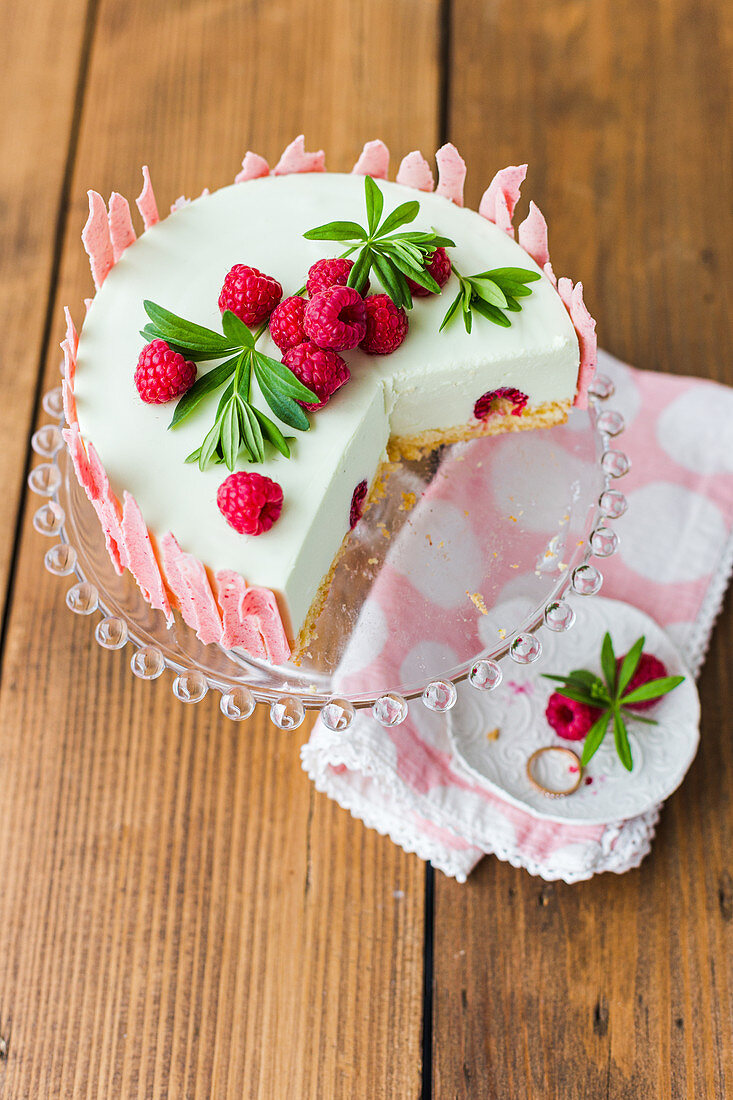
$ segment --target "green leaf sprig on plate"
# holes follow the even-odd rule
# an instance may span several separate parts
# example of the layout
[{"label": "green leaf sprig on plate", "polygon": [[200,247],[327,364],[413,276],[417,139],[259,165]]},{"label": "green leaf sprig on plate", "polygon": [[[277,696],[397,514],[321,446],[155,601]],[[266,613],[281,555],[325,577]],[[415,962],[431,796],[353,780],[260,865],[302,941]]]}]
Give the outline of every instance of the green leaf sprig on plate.
[{"label": "green leaf sprig on plate", "polygon": [[351,221],[334,221],[308,231],[303,236],[309,240],[326,240],[350,243],[346,256],[358,251],[347,284],[362,293],[366,287],[370,272],[374,273],[395,305],[409,310],[414,306],[407,278],[433,293],[440,293],[440,287],[426,268],[427,260],[438,247],[456,247],[452,240],[435,232],[397,231],[414,221],[420,210],[420,202],[412,199],[400,205],[382,220],[384,196],[371,176],[364,176],[367,227]]},{"label": "green leaf sprig on plate", "polygon": [[673,690],[684,680],[683,676],[669,676],[651,680],[627,693],[627,688],[639,664],[645,641],[643,635],[633,644],[618,669],[611,638],[608,632],[604,636],[601,653],[602,678],[587,670],[575,670],[564,676],[544,674],[544,678],[560,683],[556,693],[602,712],[586,734],[581,761],[582,766],[587,765],[603,741],[609,726],[613,725],[616,751],[624,767],[630,771],[634,768],[626,724],[628,718],[647,724],[656,725],[655,721],[629,711],[629,707],[659,698]]},{"label": "green leaf sprig on plate", "polygon": [[253,401],[252,382],[254,377],[263,399],[281,422],[299,431],[307,431],[310,425],[307,415],[297,401],[318,402],[318,396],[301,383],[287,366],[257,350],[255,344],[267,324],[254,333],[231,311],[223,312],[221,333],[185,320],[147,299],[143,304],[150,321],[140,333],[147,340],[162,339],[174,350],[196,363],[218,359],[224,360],[198,379],[177,403],[169,428],[174,428],[190,415],[206,396],[226,385],[220,400],[213,425],[201,445],[185,461],[198,463],[202,471],[210,462],[223,463],[233,472],[239,454],[252,463],[264,462],[266,441],[286,457],[291,457],[288,441],[279,428]]},{"label": "green leaf sprig on plate", "polygon": [[532,291],[528,284],[541,279],[540,273],[522,268],[501,268],[485,271],[469,277],[462,276],[453,263],[452,270],[459,282],[459,290],[444,316],[439,331],[443,330],[460,311],[467,333],[471,332],[474,311],[493,323],[505,327],[511,327],[511,320],[506,312],[520,312],[522,307],[520,299],[531,295]]}]

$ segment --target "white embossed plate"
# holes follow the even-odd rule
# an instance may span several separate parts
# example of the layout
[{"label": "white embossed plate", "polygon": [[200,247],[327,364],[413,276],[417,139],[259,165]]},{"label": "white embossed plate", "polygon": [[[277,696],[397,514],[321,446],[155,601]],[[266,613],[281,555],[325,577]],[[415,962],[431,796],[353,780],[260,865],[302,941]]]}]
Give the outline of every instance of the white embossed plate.
[{"label": "white embossed plate", "polygon": [[[455,757],[478,782],[537,817],[557,822],[589,825],[612,823],[642,814],[668,797],[679,786],[695,755],[699,739],[699,699],[693,678],[667,634],[649,616],[622,602],[596,597],[592,601],[575,597],[576,625],[566,634],[543,634],[544,654],[541,670],[534,666],[507,668],[501,691],[483,694],[462,683],[457,704],[448,716],[450,740]],[[600,648],[605,631],[610,630],[617,656],[624,654],[640,634],[646,637],[645,651],[658,655],[670,673],[686,675],[685,682],[643,714],[659,723],[654,727],[630,720],[627,728],[635,766],[631,774],[624,769],[615,752],[612,730],[608,732],[601,746],[584,772],[580,787],[571,797],[551,799],[534,788],[526,776],[526,763],[533,750],[545,745],[567,746],[581,755],[583,743],[559,739],[543,715],[554,684],[540,676],[541,672],[564,674],[579,666],[600,673]],[[553,772],[553,782],[571,782],[574,775]]]}]

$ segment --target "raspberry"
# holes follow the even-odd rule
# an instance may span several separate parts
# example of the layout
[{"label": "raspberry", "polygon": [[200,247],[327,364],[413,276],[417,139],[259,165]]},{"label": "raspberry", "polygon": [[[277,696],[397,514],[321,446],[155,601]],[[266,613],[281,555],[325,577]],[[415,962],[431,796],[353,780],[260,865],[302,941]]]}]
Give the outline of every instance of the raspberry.
[{"label": "raspberry", "polygon": [[256,536],[269,530],[279,517],[282,509],[283,493],[281,486],[268,477],[252,472],[235,472],[225,479],[218,489],[217,496],[217,505],[226,520],[237,532]]},{"label": "raspberry", "polygon": [[183,355],[174,351],[161,339],[155,339],[144,347],[139,357],[134,377],[136,387],[142,400],[147,403],[166,403],[180,396],[190,389],[196,379],[197,369],[194,363],[186,361]]},{"label": "raspberry", "polygon": [[558,735],[566,740],[577,741],[583,739],[599,716],[600,711],[585,704],[569,699],[555,692],[549,698],[545,714],[548,722]]},{"label": "raspberry", "polygon": [[275,308],[270,317],[269,326],[271,337],[280,350],[285,352],[299,344],[306,339],[303,323],[304,314],[307,303],[305,299],[299,296],[292,296],[284,300]]},{"label": "raspberry", "polygon": [[387,294],[374,294],[365,298],[366,314],[366,333],[360,345],[362,350],[370,354],[389,354],[395,351],[403,341],[408,331],[409,323],[405,310],[396,306]]},{"label": "raspberry", "polygon": [[[633,675],[623,694],[627,694],[652,680],[668,676],[666,666],[655,656],[649,653],[643,652]],[[659,699],[652,699],[628,705],[630,710],[640,711],[649,709],[657,703]],[[620,668],[624,657],[617,659],[617,673]]]},{"label": "raspberry", "polygon": [[[452,268],[451,261],[445,249],[439,246],[431,255],[426,265],[426,270],[435,280],[441,289],[447,282],[451,274]],[[408,284],[413,295],[417,297],[427,297],[433,293],[407,277]]]},{"label": "raspberry", "polygon": [[356,487],[353,492],[350,510],[350,529],[353,529],[362,517],[364,508],[364,504],[367,494],[368,485],[366,480],[362,480]]},{"label": "raspberry", "polygon": [[322,348],[329,348],[335,351],[348,350],[357,347],[364,337],[366,330],[366,312],[364,300],[354,289],[338,285],[332,285],[314,296],[307,305],[304,317],[304,328],[307,336]]},{"label": "raspberry", "polygon": [[316,393],[320,400],[316,403],[298,402],[305,408],[312,411],[322,408],[336,390],[350,380],[350,371],[343,359],[333,350],[320,348],[313,342],[306,340],[290,350],[283,356],[283,361],[303,384]]},{"label": "raspberry", "polygon": [[322,259],[313,264],[309,270],[306,287],[308,295],[312,298],[317,294],[331,286],[336,285],[346,286],[349,274],[353,266],[353,261],[344,257],[331,259]]},{"label": "raspberry", "polygon": [[474,417],[479,420],[486,420],[490,413],[494,411],[493,406],[495,402],[503,399],[512,402],[511,416],[520,416],[528,401],[527,395],[517,389],[509,387],[503,387],[485,393],[475,402],[473,413]]},{"label": "raspberry", "polygon": [[218,302],[220,311],[230,310],[247,325],[257,325],[267,318],[282,297],[282,286],[278,281],[249,266],[237,264],[229,272],[224,281]]}]

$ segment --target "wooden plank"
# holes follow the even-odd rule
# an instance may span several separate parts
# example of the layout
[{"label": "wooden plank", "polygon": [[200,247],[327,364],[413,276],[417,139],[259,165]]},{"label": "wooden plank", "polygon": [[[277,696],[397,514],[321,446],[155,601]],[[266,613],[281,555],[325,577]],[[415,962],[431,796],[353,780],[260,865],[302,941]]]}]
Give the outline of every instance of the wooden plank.
[{"label": "wooden plank", "polygon": [[[499,165],[530,161],[528,191],[548,216],[554,270],[583,279],[604,347],[640,366],[733,381],[724,289],[731,281],[731,235],[725,197],[730,193],[730,99],[726,96],[725,7],[719,0],[668,0],[647,5],[530,0],[525,5],[453,3],[450,133],[472,167],[468,190],[471,201]],[[548,885],[495,860],[486,861],[466,887],[438,878],[436,885],[434,1069],[438,1097],[534,1097],[723,1098],[733,1090],[731,935],[733,931],[731,843],[730,674],[733,652],[733,615],[729,600],[701,680],[703,715],[702,748],[686,782],[664,811],[653,852],[638,871],[574,886]]]},{"label": "wooden plank", "polygon": [[[168,677],[152,685],[132,679],[128,655],[97,651],[90,621],[74,619],[64,608],[65,585],[42,572],[42,542],[30,529],[31,499],[26,508],[0,691],[0,815],[4,832],[0,853],[1,1007],[8,1052],[0,1068],[2,1097],[89,1096],[415,1097],[419,1092],[424,872],[422,865],[315,794],[298,763],[299,735],[282,735],[260,714],[241,728],[224,723],[213,697],[190,709],[172,699]],[[91,288],[78,237],[86,212],[85,187],[137,194],[140,162],[150,163],[161,209],[183,191],[191,195],[231,180],[248,145],[274,160],[293,135],[304,129],[310,148],[326,147],[331,167],[349,169],[365,140],[382,133],[397,160],[413,145],[436,148],[438,0],[348,0],[325,6],[314,0],[236,6],[221,0],[202,5],[102,0],[86,91],[53,338],[61,337],[60,304],[79,301]],[[56,353],[48,354],[47,384],[57,380]]]},{"label": "wooden plank", "polygon": [[0,504],[0,617],[5,604],[7,579],[12,557],[37,386],[47,332],[47,300],[56,260],[56,234],[63,216],[65,175],[81,56],[85,47],[84,32],[88,0],[41,0],[30,5],[7,4],[0,7],[0,39],[3,43],[3,63],[0,73],[0,151],[0,193],[3,199],[0,208],[0,284],[3,288],[0,325],[3,336],[3,353],[0,359],[0,385],[4,397],[0,406],[0,483],[4,487]]}]

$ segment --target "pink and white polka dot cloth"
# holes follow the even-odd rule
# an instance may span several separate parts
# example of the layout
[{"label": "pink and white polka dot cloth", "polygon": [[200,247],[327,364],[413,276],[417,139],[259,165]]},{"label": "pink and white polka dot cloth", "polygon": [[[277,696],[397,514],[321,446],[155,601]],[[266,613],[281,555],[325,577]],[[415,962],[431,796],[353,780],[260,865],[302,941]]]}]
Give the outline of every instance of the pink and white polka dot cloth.
[{"label": "pink and white polka dot cloth", "polygon": [[[634,370],[600,351],[598,369],[612,378],[617,391],[609,404],[623,414],[627,425],[620,444],[632,461],[632,469],[619,485],[629,500],[628,514],[614,522],[622,540],[618,554],[602,563],[603,595],[632,603],[664,626],[697,676],[733,565],[733,390],[708,381]],[[332,733],[319,721],[302,752],[303,766],[316,785],[356,817],[461,882],[484,854],[493,854],[548,880],[580,881],[602,871],[622,872],[638,865],[650,849],[659,810],[606,827],[556,824],[528,814],[478,784],[451,755],[445,719],[413,703],[407,721],[389,730],[381,726],[366,712],[359,712],[347,733]],[[428,628],[421,648],[443,644],[443,639],[430,637]]]}]

